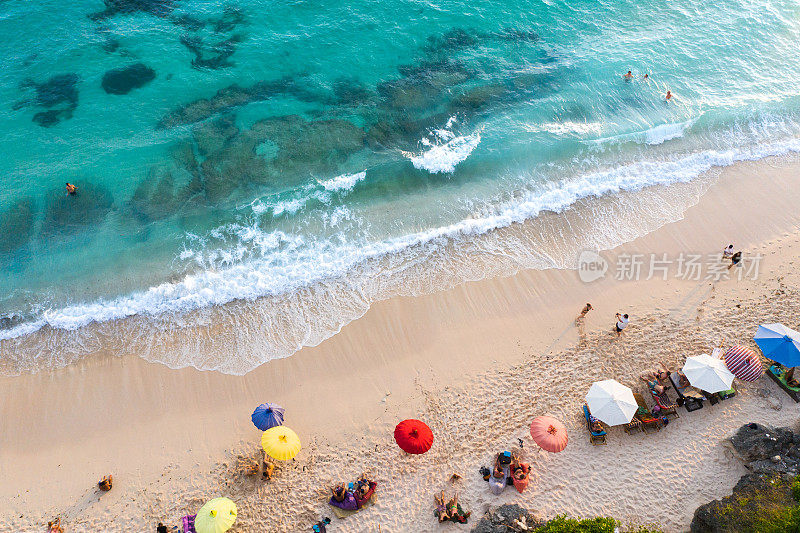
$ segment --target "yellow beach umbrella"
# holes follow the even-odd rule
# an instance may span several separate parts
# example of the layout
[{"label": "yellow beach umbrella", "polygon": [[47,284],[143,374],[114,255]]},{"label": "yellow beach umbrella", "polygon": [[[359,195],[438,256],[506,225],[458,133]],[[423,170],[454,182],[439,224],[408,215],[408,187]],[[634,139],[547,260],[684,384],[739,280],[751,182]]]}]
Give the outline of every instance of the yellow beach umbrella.
[{"label": "yellow beach umbrella", "polygon": [[218,497],[207,502],[198,512],[194,523],[197,533],[223,533],[229,530],[234,524],[237,514],[237,507],[233,501],[224,497]]},{"label": "yellow beach umbrella", "polygon": [[277,426],[269,429],[262,434],[262,445],[266,454],[275,459],[285,461],[291,459],[297,455],[301,448],[301,443],[299,438],[294,431],[285,426]]}]

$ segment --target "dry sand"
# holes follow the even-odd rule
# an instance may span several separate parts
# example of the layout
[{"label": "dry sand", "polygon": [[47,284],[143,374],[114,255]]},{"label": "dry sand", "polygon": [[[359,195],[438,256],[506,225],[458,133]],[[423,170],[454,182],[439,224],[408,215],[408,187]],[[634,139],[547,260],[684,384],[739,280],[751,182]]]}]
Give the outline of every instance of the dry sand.
[{"label": "dry sand", "polygon": [[[659,252],[675,260],[681,252],[716,253],[731,240],[747,251],[764,254],[758,279],[699,280],[653,279],[636,282],[615,280],[613,267],[602,281],[582,284],[574,271],[525,271],[511,277],[465,284],[449,291],[416,298],[396,298],[376,304],[366,315],[320,345],[267,364],[243,377],[168,368],[133,357],[98,356],[56,371],[0,378],[0,497],[7,511],[0,516],[0,531],[42,531],[48,519],[60,514],[67,531],[154,531],[157,521],[173,524],[213,496],[228,495],[240,506],[235,532],[305,531],[322,516],[333,516],[326,504],[328,484],[369,471],[380,483],[376,502],[356,515],[333,523],[329,531],[411,532],[468,529],[464,526],[435,524],[432,494],[439,490],[456,491],[476,520],[489,507],[513,501],[549,517],[563,512],[575,516],[606,514],[633,521],[659,524],[668,531],[686,531],[696,505],[729,493],[744,469],[721,442],[748,420],[794,426],[799,407],[766,379],[740,387],[737,398],[682,416],[657,434],[628,436],[612,428],[607,446],[590,447],[579,411],[591,381],[613,377],[641,391],[637,376],[659,359],[673,366],[720,343],[749,345],[757,323],[780,321],[796,328],[800,322],[799,163],[774,159],[728,167],[684,218],[603,255],[613,264],[621,254]],[[287,406],[286,424],[300,433],[305,446],[295,461],[280,466],[272,482],[246,478],[235,471],[238,457],[258,457],[259,432],[249,423],[251,409],[264,400]],[[521,496],[511,489],[493,497],[477,471],[496,451],[514,446],[521,437],[534,471],[529,490]],[[395,422],[410,416],[427,421],[437,437],[433,449],[425,456],[403,456],[391,440]],[[548,413],[565,420],[572,440],[560,455],[537,451],[526,431],[532,417]],[[615,311],[630,312],[633,321],[620,340],[610,332]],[[114,472],[114,490],[100,496],[95,482],[107,472]],[[586,300],[595,305],[582,328],[573,319]],[[464,478],[451,485],[453,472]]]}]

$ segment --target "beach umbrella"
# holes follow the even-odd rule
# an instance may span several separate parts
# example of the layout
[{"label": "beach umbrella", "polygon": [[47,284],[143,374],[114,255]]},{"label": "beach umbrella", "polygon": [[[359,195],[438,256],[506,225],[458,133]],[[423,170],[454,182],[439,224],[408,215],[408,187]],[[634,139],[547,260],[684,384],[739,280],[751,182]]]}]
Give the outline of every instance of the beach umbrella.
[{"label": "beach umbrella", "polygon": [[638,409],[632,390],[613,379],[592,383],[585,399],[587,405],[593,416],[610,426],[629,423]]},{"label": "beach umbrella", "polygon": [[198,512],[195,518],[194,526],[197,533],[223,533],[229,530],[233,525],[236,519],[237,513],[237,507],[233,501],[224,497],[218,497],[207,502]]},{"label": "beach umbrella", "polygon": [[688,357],[682,371],[691,385],[704,391],[712,393],[728,390],[731,388],[734,376],[722,360],[712,357],[706,354],[696,356]]},{"label": "beach umbrella", "polygon": [[566,446],[568,442],[568,437],[565,426],[557,419],[547,416],[541,416],[534,419],[530,427],[530,433],[534,441],[544,450],[555,453],[563,450]]},{"label": "beach umbrella", "polygon": [[275,426],[265,431],[262,435],[262,446],[266,454],[275,459],[283,461],[287,461],[295,457],[301,448],[301,443],[299,438],[295,432],[286,426]]},{"label": "beach umbrella", "polygon": [[418,420],[412,419],[401,421],[396,427],[394,433],[394,438],[401,449],[410,454],[422,454],[426,452],[431,448],[433,441],[433,434],[430,428],[424,423]]},{"label": "beach umbrella", "polygon": [[726,351],[724,360],[727,368],[740,380],[750,382],[755,381],[763,375],[763,369],[761,360],[755,352],[749,349],[739,345],[734,345]]},{"label": "beach umbrella", "polygon": [[779,323],[772,324],[760,325],[753,339],[761,349],[765,356],[787,367],[791,367],[800,366],[800,333]]},{"label": "beach umbrella", "polygon": [[273,427],[282,425],[283,423],[285,409],[276,404],[270,403],[265,403],[258,406],[251,415],[251,419],[254,425],[260,430],[265,431]]}]

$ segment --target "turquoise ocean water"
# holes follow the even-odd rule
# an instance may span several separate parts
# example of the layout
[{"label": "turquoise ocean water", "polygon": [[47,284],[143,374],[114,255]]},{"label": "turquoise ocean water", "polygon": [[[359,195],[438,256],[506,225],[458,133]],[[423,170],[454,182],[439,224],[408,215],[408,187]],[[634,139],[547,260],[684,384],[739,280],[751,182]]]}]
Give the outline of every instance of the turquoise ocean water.
[{"label": "turquoise ocean water", "polygon": [[[367,309],[371,302],[401,292],[412,279],[421,292],[439,289],[492,272],[455,272],[443,253],[463,254],[493,230],[553,212],[563,213],[585,199],[693,180],[710,167],[800,150],[800,5],[792,1],[486,1],[216,2],[193,0],[76,0],[72,2],[33,1],[0,3],[0,57],[5,75],[0,80],[0,176],[0,338],[7,368],[29,370],[73,360],[86,348],[86,327],[118,322],[115,335],[136,340],[129,350],[148,353],[147,339],[194,326],[231,302],[260,302],[245,326],[264,340],[246,354],[220,347],[217,355],[151,355],[166,364],[240,373],[328,337]],[[520,268],[572,267],[573,256],[559,255],[557,244],[571,238],[563,235],[528,250],[493,240],[486,254],[509,258]],[[23,347],[31,334],[45,337],[29,354]],[[65,196],[65,181],[78,185],[78,196]],[[590,243],[598,247],[618,244],[598,237]],[[237,324],[235,311],[220,315]],[[42,345],[60,354],[49,358]]]}]

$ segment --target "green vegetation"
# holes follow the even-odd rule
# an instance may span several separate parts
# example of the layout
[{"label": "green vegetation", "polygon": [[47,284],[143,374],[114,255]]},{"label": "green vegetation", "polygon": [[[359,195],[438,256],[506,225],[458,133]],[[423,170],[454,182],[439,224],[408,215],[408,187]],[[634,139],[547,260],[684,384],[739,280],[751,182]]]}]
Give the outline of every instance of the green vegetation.
[{"label": "green vegetation", "polygon": [[[535,530],[535,533],[614,533],[615,529],[621,526],[620,522],[612,518],[600,517],[580,520],[574,519],[561,515]],[[624,531],[630,533],[660,533],[660,530],[652,529],[642,526],[636,526],[632,528],[621,528],[620,531]]]},{"label": "green vegetation", "polygon": [[768,479],[719,502],[716,512],[716,519],[719,526],[718,531],[772,533],[793,533],[800,532],[800,477],[788,481],[776,476]]}]

